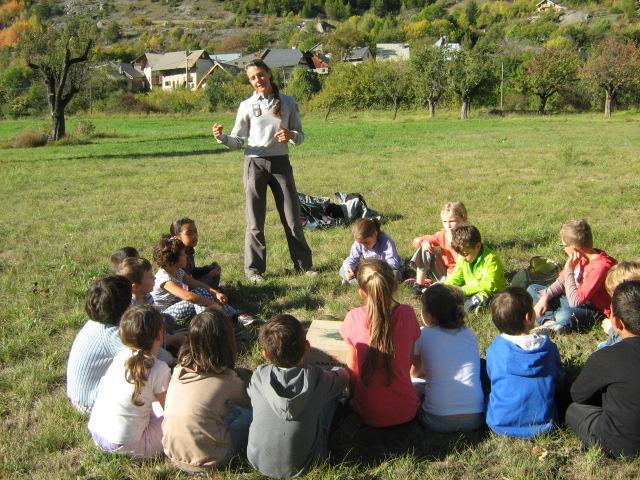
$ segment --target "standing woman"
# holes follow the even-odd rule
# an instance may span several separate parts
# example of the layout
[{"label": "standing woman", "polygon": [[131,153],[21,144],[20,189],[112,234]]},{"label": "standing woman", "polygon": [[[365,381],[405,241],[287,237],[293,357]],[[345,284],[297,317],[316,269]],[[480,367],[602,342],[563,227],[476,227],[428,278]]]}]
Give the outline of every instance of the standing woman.
[{"label": "standing woman", "polygon": [[255,60],[248,64],[245,70],[254,91],[253,95],[240,103],[234,127],[229,135],[223,133],[223,125],[216,123],[212,126],[213,135],[218,142],[233,150],[241,148],[246,138],[248,143],[244,153],[244,171],[243,178],[246,202],[246,227],[244,253],[244,264],[245,274],[254,283],[260,282],[266,269],[266,243],[264,235],[264,227],[266,212],[266,195],[267,185],[271,188],[282,225],[285,231],[291,258],[297,271],[313,273],[311,251],[305,239],[300,220],[300,205],[288,153],[288,142],[298,146],[304,139],[298,108],[293,98],[279,93],[278,87],[272,78],[271,69],[261,60]]}]

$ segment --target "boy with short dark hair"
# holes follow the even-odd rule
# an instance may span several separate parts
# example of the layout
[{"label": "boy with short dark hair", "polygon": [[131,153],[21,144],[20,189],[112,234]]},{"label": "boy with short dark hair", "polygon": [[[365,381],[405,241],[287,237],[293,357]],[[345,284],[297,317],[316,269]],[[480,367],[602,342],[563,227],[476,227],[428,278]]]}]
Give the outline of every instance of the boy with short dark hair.
[{"label": "boy with short dark hair", "polygon": [[117,353],[124,348],[118,333],[120,319],[131,303],[131,283],[125,278],[121,276],[107,276],[94,282],[86,293],[85,310],[89,318],[74,340],[69,356],[67,367],[67,395],[76,409],[86,413],[90,412],[94,403],[99,383]]},{"label": "boy with short dark hair", "polygon": [[615,344],[599,350],[591,355],[571,389],[571,396],[574,402],[569,406],[566,416],[566,423],[587,446],[599,444],[607,454],[614,456],[634,456],[640,453],[640,281],[624,281],[613,292],[611,321],[615,329],[619,331],[622,340]]},{"label": "boy with short dark hair", "polygon": [[311,349],[303,328],[297,319],[290,315],[278,315],[265,324],[260,331],[259,342],[264,358],[270,363],[261,365],[254,372],[248,390],[253,410],[253,420],[250,428],[247,455],[249,461],[261,474],[274,478],[291,478],[306,472],[326,456],[329,430],[338,398],[349,384],[349,373],[344,369],[330,371],[305,363],[305,353]]},{"label": "boy with short dark hair", "polygon": [[560,232],[561,245],[567,256],[567,260],[556,281],[548,287],[534,284],[527,289],[534,301],[534,308],[540,332],[549,333],[565,333],[572,329],[590,325],[598,318],[609,317],[611,299],[605,287],[605,279],[610,268],[618,262],[601,250],[594,248],[591,229],[588,223],[583,219],[569,221],[562,226]]},{"label": "boy with short dark hair", "polygon": [[501,261],[494,251],[482,243],[480,233],[474,225],[464,224],[459,226],[453,231],[451,245],[458,255],[455,268],[451,274],[447,276],[445,283],[461,287],[466,296],[465,307],[469,310],[486,306],[494,294],[507,285],[504,275],[504,269]]},{"label": "boy with short dark hair", "polygon": [[112,252],[110,256],[111,268],[113,274],[116,274],[122,263],[126,258],[139,258],[139,253],[136,248],[130,246],[126,246]]},{"label": "boy with short dark hair", "polygon": [[154,301],[151,293],[154,287],[155,277],[153,273],[151,264],[147,259],[136,257],[126,257],[119,265],[116,273],[128,279],[132,285],[132,305],[142,305],[146,304],[153,305]]},{"label": "boy with short dark hair", "polygon": [[524,438],[531,438],[537,435],[551,430],[558,421],[558,410],[555,398],[561,394],[564,384],[564,372],[557,346],[547,337],[529,333],[534,324],[534,316],[532,299],[524,289],[510,286],[495,296],[491,303],[492,320],[501,333],[496,337],[486,351],[487,372],[491,385],[491,391],[489,395],[486,419],[487,424],[496,434]]}]

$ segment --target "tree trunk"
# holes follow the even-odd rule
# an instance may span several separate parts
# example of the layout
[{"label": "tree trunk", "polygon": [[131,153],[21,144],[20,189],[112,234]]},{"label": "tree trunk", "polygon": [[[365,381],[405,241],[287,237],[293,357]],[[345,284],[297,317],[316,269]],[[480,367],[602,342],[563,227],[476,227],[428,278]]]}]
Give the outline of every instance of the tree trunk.
[{"label": "tree trunk", "polygon": [[614,100],[612,92],[608,90],[606,90],[605,105],[605,109],[604,114],[605,118],[611,118],[612,114],[613,104],[613,100]]},{"label": "tree trunk", "polygon": [[428,100],[429,118],[433,118],[435,115],[435,101],[430,98]]},{"label": "tree trunk", "polygon": [[52,113],[52,126],[51,139],[49,140],[55,141],[59,140],[65,136],[66,129],[65,128],[65,122],[64,109],[59,109]]},{"label": "tree trunk", "polygon": [[399,106],[399,103],[397,99],[394,99],[394,111],[393,120],[395,121],[396,119]]},{"label": "tree trunk", "polygon": [[539,97],[539,103],[538,114],[540,115],[544,115],[545,113],[545,109],[548,98],[547,96],[541,95]]},{"label": "tree trunk", "polygon": [[333,107],[333,103],[332,103],[328,106],[324,119],[325,123],[327,121]]},{"label": "tree trunk", "polygon": [[463,99],[461,109],[460,119],[464,120],[468,119],[470,104],[469,100]]}]

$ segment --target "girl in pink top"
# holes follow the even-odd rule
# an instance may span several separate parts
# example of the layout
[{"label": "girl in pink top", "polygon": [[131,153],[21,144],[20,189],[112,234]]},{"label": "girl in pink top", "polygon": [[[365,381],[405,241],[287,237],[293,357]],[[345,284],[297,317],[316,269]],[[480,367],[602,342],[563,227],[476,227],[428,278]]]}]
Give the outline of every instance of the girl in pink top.
[{"label": "girl in pink top", "polygon": [[353,396],[351,406],[365,424],[375,427],[385,427],[409,422],[415,417],[419,404],[418,397],[409,375],[414,344],[421,334],[413,307],[397,303],[393,297],[397,284],[391,267],[385,261],[368,259],[362,262],[358,270],[359,296],[366,304],[348,312],[340,329],[340,334],[349,347],[347,365],[350,371]]},{"label": "girl in pink top", "polygon": [[410,262],[416,269],[416,294],[421,294],[424,287],[428,286],[433,281],[438,281],[454,270],[457,255],[451,246],[452,233],[458,225],[467,222],[467,210],[463,203],[459,201],[445,203],[440,214],[443,228],[434,234],[415,237],[412,242],[413,247],[417,249]]}]

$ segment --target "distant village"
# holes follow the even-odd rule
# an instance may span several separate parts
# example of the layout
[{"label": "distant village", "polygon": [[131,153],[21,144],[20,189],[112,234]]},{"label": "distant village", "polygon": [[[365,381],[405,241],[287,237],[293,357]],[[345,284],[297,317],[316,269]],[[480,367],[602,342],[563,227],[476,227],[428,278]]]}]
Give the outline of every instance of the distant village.
[{"label": "distant village", "polygon": [[[145,52],[130,63],[111,61],[108,66],[112,76],[121,76],[127,80],[128,90],[132,92],[142,92],[156,89],[171,90],[185,87],[195,91],[205,87],[207,79],[217,68],[231,74],[236,74],[244,69],[247,64],[257,59],[263,60],[271,69],[278,69],[281,83],[286,84],[294,68],[306,69],[319,74],[329,74],[332,60],[331,55],[323,51],[322,44],[318,44],[308,51],[304,52],[295,48],[268,48],[244,56],[239,53],[209,54],[206,50],[180,51],[161,53]],[[409,43],[378,43],[374,53],[368,46],[354,48],[348,51],[340,61],[356,65],[370,58],[381,61],[408,60],[410,53]],[[453,50],[460,50],[460,44],[447,42],[442,36],[434,45]]]}]

